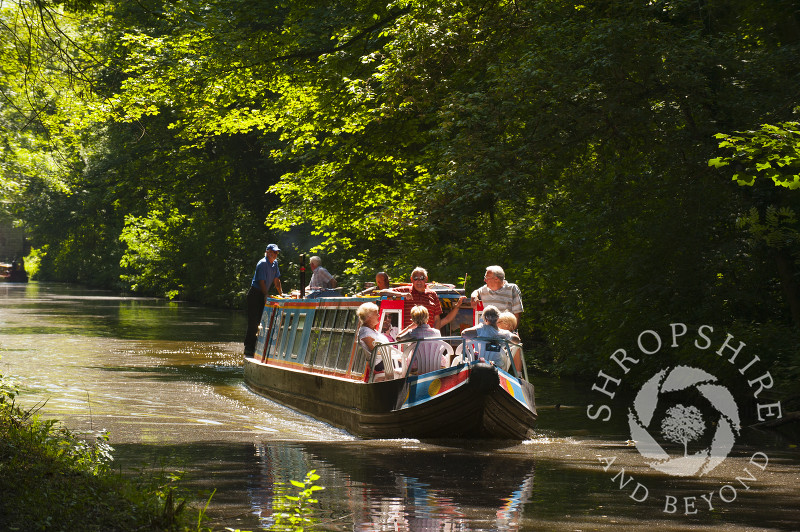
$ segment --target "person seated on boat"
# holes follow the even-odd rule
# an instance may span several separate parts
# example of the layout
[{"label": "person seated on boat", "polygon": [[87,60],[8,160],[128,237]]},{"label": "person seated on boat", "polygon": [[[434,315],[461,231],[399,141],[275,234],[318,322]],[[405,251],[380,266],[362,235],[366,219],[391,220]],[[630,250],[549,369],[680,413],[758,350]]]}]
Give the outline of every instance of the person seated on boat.
[{"label": "person seated on boat", "polygon": [[497,326],[499,330],[505,330],[511,332],[511,340],[515,343],[520,343],[520,338],[516,332],[517,328],[517,319],[514,313],[507,311],[500,312],[497,322]]},{"label": "person seated on boat", "polygon": [[392,331],[394,327],[391,316],[391,314],[387,314],[384,319],[384,320],[381,332],[391,341],[395,341],[395,337],[393,335]]},{"label": "person seated on boat", "polygon": [[404,314],[403,327],[407,327],[412,323],[411,316],[411,309],[416,306],[424,306],[428,312],[428,324],[438,330],[453,320],[456,316],[464,299],[462,295],[447,315],[442,318],[442,308],[437,294],[427,287],[428,273],[423,267],[417,267],[412,272],[410,277],[412,282],[411,286],[405,286],[383,289],[378,292],[382,295],[397,297],[404,299]]},{"label": "person seated on boat", "polygon": [[379,290],[387,289],[391,288],[390,279],[386,272],[381,271],[377,273],[375,278],[376,288]]},{"label": "person seated on boat", "polygon": [[[382,333],[377,330],[379,322],[379,307],[374,303],[369,302],[361,304],[356,312],[361,324],[358,333],[358,340],[360,345],[371,354],[376,345],[383,344],[387,344],[392,341]],[[376,375],[376,380],[380,376],[382,380],[385,370],[382,358],[377,358],[373,368]]]},{"label": "person seated on boat", "polygon": [[[511,344],[520,344],[521,340],[516,331],[517,327],[517,320],[515,315],[509,311],[502,311],[498,318],[497,325],[499,330],[505,330],[511,332],[512,335]],[[522,375],[522,367],[521,348],[517,345],[511,345],[511,353],[513,357],[517,375]]]},{"label": "person seated on boat", "polygon": [[398,341],[405,341],[426,338],[441,337],[440,331],[430,326],[429,321],[429,315],[428,310],[423,306],[419,305],[412,308],[410,313],[411,323],[400,332],[397,337]]},{"label": "person seated on boat", "polygon": [[[499,339],[513,341],[512,333],[507,330],[498,328],[497,324],[500,314],[499,310],[494,305],[490,305],[484,308],[482,317],[482,321],[479,325],[462,330],[462,336],[465,340],[478,340],[478,345],[485,344],[487,340],[494,340]],[[486,351],[479,355],[488,362],[493,362],[498,365],[502,362],[502,357],[500,352],[492,352]]]},{"label": "person seated on boat", "polygon": [[323,290],[335,288],[337,287],[337,282],[331,273],[321,265],[322,261],[319,256],[312,256],[309,260],[309,264],[312,271],[312,275],[309,284],[306,288],[306,292],[308,293],[319,290]]},{"label": "person seated on boat", "polygon": [[[428,322],[428,310],[423,306],[414,306],[411,311],[411,317],[412,323],[403,330],[397,337],[398,342],[423,339],[428,338],[440,338],[441,334],[439,330],[430,326]],[[443,344],[443,342],[430,343],[426,342],[421,344],[418,348],[423,350],[418,352],[421,354],[427,349],[439,349],[435,344]],[[448,357],[442,354],[438,367],[447,367],[449,363]],[[414,373],[417,368],[417,363],[412,361],[410,369]],[[413,351],[409,349],[408,353],[409,357]],[[435,356],[432,352],[430,356]]]},{"label": "person seated on boat", "polygon": [[499,309],[492,305],[488,305],[483,311],[481,323],[475,326],[463,330],[461,336],[466,339],[472,339],[476,338],[487,339],[494,339],[499,338],[501,339],[512,340],[512,332],[498,327],[498,322],[500,315]]}]

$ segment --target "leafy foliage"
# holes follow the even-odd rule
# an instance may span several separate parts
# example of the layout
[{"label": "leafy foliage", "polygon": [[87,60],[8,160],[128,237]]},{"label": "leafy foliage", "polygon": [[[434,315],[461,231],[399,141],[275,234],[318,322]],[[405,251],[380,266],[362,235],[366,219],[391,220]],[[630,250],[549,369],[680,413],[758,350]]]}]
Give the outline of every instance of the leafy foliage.
[{"label": "leafy foliage", "polygon": [[729,135],[718,133],[715,137],[723,140],[718,144],[720,148],[732,150],[732,154],[711,159],[708,163],[718,168],[733,165],[737,168],[731,178],[742,185],[752,185],[758,177],[771,179],[775,185],[794,190],[800,188],[800,122],[786,122],[777,125],[765,124],[758,130]]},{"label": "leafy foliage", "polygon": [[313,510],[313,505],[319,502],[314,497],[314,493],[325,488],[314,483],[319,480],[320,476],[316,474],[316,470],[307,471],[306,478],[302,482],[291,479],[290,484],[297,489],[297,495],[282,494],[276,499],[275,508],[275,523],[270,528],[271,530],[282,531],[301,532],[313,526],[317,520],[311,517]]},{"label": "leafy foliage", "polygon": [[[402,281],[414,265],[426,265],[435,281],[467,277],[466,290],[478,287],[485,265],[499,263],[523,290],[526,308],[520,327],[527,348],[536,352],[538,365],[556,372],[579,373],[645,328],[676,319],[692,323],[763,324],[778,337],[800,321],[795,262],[797,159],[796,93],[800,22],[791,3],[766,0],[561,2],[545,1],[425,3],[416,0],[275,2],[244,0],[99,1],[15,3],[3,11],[3,91],[14,98],[0,109],[0,120],[14,132],[1,154],[7,216],[26,221],[40,254],[39,278],[76,281],[234,306],[242,304],[242,295],[267,241],[281,244],[285,287],[296,286],[298,254],[317,251],[346,287],[355,287],[381,269]],[[732,187],[731,176],[752,187]]]},{"label": "leafy foliage", "polygon": [[[175,485],[166,479],[140,476],[137,482],[126,480],[111,470],[111,447],[106,433],[91,439],[81,438],[59,425],[56,420],[41,420],[34,410],[21,409],[16,403],[17,389],[0,374],[0,521],[8,529],[112,531],[139,530],[186,530],[184,504],[176,498]],[[145,478],[154,482],[146,485]]]}]

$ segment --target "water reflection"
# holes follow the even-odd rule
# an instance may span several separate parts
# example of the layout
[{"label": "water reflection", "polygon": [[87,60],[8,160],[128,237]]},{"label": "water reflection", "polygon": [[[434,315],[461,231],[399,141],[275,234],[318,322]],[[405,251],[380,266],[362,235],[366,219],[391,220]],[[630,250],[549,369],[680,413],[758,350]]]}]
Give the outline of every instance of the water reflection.
[{"label": "water reflection", "polygon": [[244,319],[241,313],[201,307],[187,303],[140,297],[122,296],[106,291],[89,289],[67,285],[54,285],[34,283],[23,285],[0,283],[0,295],[4,307],[25,318],[5,328],[8,334],[50,334],[154,340],[182,338],[188,341],[213,341],[220,342],[240,340]]},{"label": "water reflection", "polygon": [[363,531],[413,531],[426,532],[486,529],[512,531],[521,530],[523,506],[531,500],[535,469],[533,460],[480,454],[462,449],[420,444],[412,441],[386,441],[370,445],[359,441],[351,444],[317,442],[300,445],[284,445],[273,442],[257,444],[255,450],[260,474],[257,482],[249,491],[252,507],[261,527],[273,526],[277,499],[275,486],[293,479],[302,479],[308,470],[316,469],[321,478],[318,482],[325,490],[317,493],[320,508],[313,517],[319,527]]}]

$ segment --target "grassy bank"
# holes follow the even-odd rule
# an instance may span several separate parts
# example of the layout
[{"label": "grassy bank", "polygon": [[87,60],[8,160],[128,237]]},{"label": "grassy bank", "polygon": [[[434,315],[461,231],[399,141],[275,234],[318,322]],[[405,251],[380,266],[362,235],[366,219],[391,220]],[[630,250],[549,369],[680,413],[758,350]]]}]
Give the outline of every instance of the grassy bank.
[{"label": "grassy bank", "polygon": [[33,411],[20,408],[16,403],[17,392],[0,374],[0,529],[7,531],[174,531],[201,530],[197,520],[197,510],[192,523],[183,502],[179,500],[171,480],[167,475],[126,478],[111,469],[111,448],[103,436],[88,440],[80,438],[54,421],[41,420]]}]

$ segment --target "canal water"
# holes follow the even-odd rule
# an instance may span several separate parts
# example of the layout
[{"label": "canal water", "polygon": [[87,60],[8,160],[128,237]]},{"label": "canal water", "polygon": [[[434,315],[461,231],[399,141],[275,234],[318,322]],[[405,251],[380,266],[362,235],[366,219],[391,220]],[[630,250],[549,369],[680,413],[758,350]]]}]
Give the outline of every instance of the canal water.
[{"label": "canal water", "polygon": [[648,468],[622,427],[600,430],[586,418],[589,385],[534,377],[540,416],[535,439],[521,442],[477,441],[362,440],[251,393],[242,383],[241,342],[246,322],[242,313],[61,285],[0,283],[0,373],[15,380],[22,392],[19,402],[84,434],[108,431],[118,468],[133,472],[155,467],[183,472],[182,484],[200,507],[214,490],[207,513],[213,528],[269,529],[290,480],[302,480],[308,470],[316,470],[321,486],[308,529],[373,531],[608,530],[800,530],[800,457],[794,442],[769,433],[749,432],[720,465],[701,477],[673,477]]}]

